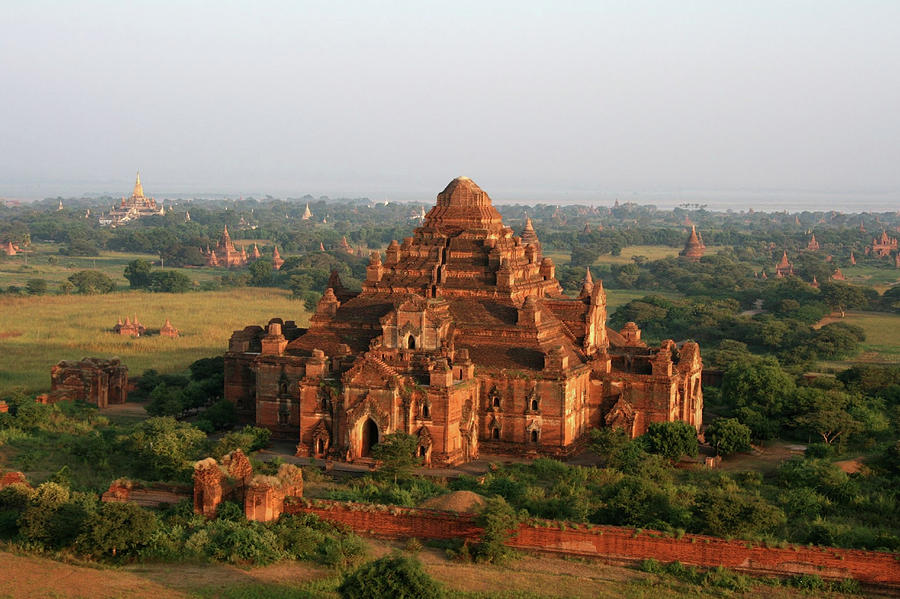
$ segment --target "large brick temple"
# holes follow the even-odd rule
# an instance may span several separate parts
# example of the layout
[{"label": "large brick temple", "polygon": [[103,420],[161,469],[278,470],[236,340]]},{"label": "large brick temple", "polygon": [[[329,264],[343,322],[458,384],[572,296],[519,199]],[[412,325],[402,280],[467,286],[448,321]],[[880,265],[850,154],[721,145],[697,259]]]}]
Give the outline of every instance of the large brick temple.
[{"label": "large brick temple", "polygon": [[233,334],[225,360],[225,392],[242,416],[281,435],[296,438],[298,455],[354,460],[368,457],[372,447],[386,434],[401,431],[418,436],[418,451],[428,464],[457,464],[477,458],[479,452],[568,454],[578,449],[591,427],[622,426],[633,437],[644,433],[651,422],[683,420],[699,429],[702,417],[701,360],[697,343],[665,341],[658,347],[647,347],[633,322],[618,332],[607,327],[606,295],[601,282],[592,282],[589,271],[579,297],[563,296],[551,258],[542,256],[541,244],[529,220],[521,236],[504,224],[488,195],[469,179],[461,176],[448,185],[413,236],[387,246],[385,259],[373,252],[361,292],[346,290],[335,273],[306,329],[276,317],[266,327],[250,326]]}]

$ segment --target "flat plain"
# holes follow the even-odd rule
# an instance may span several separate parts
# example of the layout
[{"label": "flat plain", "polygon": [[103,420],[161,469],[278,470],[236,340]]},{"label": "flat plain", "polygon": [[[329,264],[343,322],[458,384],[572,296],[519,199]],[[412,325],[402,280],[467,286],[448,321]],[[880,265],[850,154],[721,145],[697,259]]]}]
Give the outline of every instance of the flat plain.
[{"label": "flat plain", "polygon": [[[233,290],[176,294],[130,291],[101,295],[0,296],[0,343],[3,359],[0,363],[0,395],[21,387],[27,392],[40,392],[48,389],[50,367],[61,360],[76,360],[84,357],[121,358],[128,367],[130,376],[135,376],[150,368],[163,372],[181,372],[196,359],[223,354],[233,331],[252,324],[264,325],[272,317],[295,321],[304,327],[309,316],[300,301],[292,300],[290,291],[265,288],[238,288]],[[168,317],[181,334],[175,340],[152,334],[136,338],[117,335],[111,331],[118,318],[135,317],[152,332],[159,329]]]}]

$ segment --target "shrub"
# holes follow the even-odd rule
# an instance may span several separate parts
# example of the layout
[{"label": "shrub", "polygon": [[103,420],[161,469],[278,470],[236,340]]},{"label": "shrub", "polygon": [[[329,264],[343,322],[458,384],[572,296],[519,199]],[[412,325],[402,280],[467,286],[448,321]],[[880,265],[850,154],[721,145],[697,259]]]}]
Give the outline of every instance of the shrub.
[{"label": "shrub", "polygon": [[225,520],[217,520],[209,525],[208,530],[209,537],[208,552],[212,558],[233,563],[249,563],[261,565],[269,564],[282,559],[284,555],[277,537],[272,530],[261,524],[254,522],[237,522]]},{"label": "shrub", "polygon": [[691,457],[698,455],[698,443],[696,430],[688,423],[681,421],[661,422],[651,424],[648,428],[646,433],[642,439],[646,446],[648,452],[660,455],[670,460],[674,461],[686,455]]},{"label": "shrub", "polygon": [[430,599],[443,597],[442,587],[424,571],[419,561],[411,557],[395,554],[367,563],[346,576],[338,588],[338,592],[342,599],[373,599],[387,597],[398,599]]},{"label": "shrub", "polygon": [[182,293],[188,291],[191,287],[193,283],[189,277],[183,273],[176,271],[158,271],[150,273],[147,288],[152,292]]},{"label": "shrub", "polygon": [[366,555],[367,549],[365,544],[360,537],[352,534],[346,534],[341,536],[331,537],[327,537],[321,551],[322,556],[320,561],[327,565],[343,568],[353,564]]},{"label": "shrub", "polygon": [[103,503],[86,521],[84,531],[78,540],[78,545],[87,552],[97,555],[109,554],[114,557],[122,553],[135,552],[149,544],[158,527],[158,522],[155,514],[132,503]]},{"label": "shrub", "polygon": [[505,542],[514,535],[521,519],[512,507],[501,497],[493,497],[488,499],[482,511],[477,520],[477,524],[484,528],[478,544],[475,548],[474,554],[475,560],[493,563],[499,563],[509,556],[510,550],[505,546]]},{"label": "shrub", "polygon": [[736,453],[750,450],[751,429],[735,418],[718,418],[708,425],[705,434],[707,440],[716,450],[717,454],[728,456]]},{"label": "shrub", "polygon": [[113,292],[116,288],[116,283],[109,277],[100,271],[84,270],[76,273],[68,277],[68,281],[73,285],[75,290],[81,294],[103,294]]}]

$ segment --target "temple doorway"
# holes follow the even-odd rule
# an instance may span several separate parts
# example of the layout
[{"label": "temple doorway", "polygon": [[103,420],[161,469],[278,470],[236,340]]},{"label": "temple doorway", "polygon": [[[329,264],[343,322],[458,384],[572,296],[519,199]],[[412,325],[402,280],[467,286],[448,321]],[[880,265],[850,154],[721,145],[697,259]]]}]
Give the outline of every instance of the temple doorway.
[{"label": "temple doorway", "polygon": [[362,426],[361,437],[361,446],[360,457],[370,457],[372,448],[375,445],[379,442],[379,432],[377,424],[369,417]]}]

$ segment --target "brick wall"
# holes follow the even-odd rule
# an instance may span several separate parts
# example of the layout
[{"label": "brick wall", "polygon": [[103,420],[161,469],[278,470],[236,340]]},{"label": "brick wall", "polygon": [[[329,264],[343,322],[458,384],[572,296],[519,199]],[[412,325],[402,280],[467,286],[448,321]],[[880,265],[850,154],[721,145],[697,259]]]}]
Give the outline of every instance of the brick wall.
[{"label": "brick wall", "polygon": [[[722,566],[738,571],[759,575],[815,574],[830,579],[854,578],[866,583],[900,589],[900,554],[821,547],[792,546],[776,548],[746,541],[732,541],[701,535],[685,535],[678,539],[655,531],[639,531],[629,528],[567,524],[562,531],[560,522],[536,520],[522,525],[509,545],[520,549],[599,558],[614,563],[632,563],[651,558],[663,562],[679,561],[685,564],[704,567]],[[387,538],[449,539],[454,538],[476,540],[481,532],[472,515],[438,511],[325,501],[315,501],[284,506],[287,513],[304,512],[313,513],[324,519],[348,526],[359,534]]]}]

